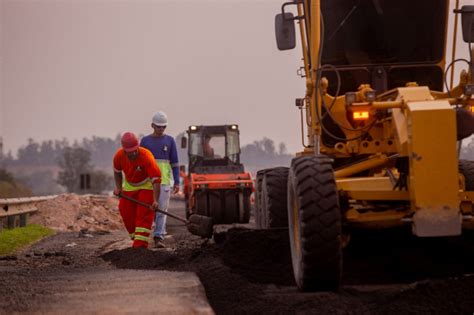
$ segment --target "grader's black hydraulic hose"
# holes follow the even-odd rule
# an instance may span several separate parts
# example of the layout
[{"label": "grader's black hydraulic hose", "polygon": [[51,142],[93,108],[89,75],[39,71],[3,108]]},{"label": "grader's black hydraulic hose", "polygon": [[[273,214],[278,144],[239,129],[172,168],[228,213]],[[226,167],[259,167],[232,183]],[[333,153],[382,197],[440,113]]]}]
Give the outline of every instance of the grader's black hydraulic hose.
[{"label": "grader's black hydraulic hose", "polygon": [[444,73],[444,81],[447,93],[448,93],[448,97],[451,97],[450,90],[448,86],[447,79],[447,74],[449,71],[449,70],[455,63],[460,62],[466,62],[470,68],[471,64],[471,62],[465,59],[461,58],[458,59],[456,59],[450,62],[446,69]]},{"label": "grader's black hydraulic hose", "polygon": [[352,128],[343,126],[340,122],[338,122],[336,118],[332,115],[331,110],[335,103],[335,101],[339,94],[340,90],[341,80],[339,72],[337,68],[333,65],[329,64],[325,64],[320,68],[322,69],[326,67],[331,68],[336,72],[338,80],[338,85],[336,95],[333,100],[330,106],[328,107],[325,102],[323,96],[324,96],[323,91],[321,87],[319,89],[321,97],[321,100],[322,104],[326,110],[327,111],[323,114],[322,118],[323,120],[327,114],[340,128],[351,131],[363,131],[369,127],[367,126],[359,128]]},{"label": "grader's black hydraulic hose", "polygon": [[[336,92],[337,92],[330,107],[331,109],[334,104],[336,99],[339,95],[341,83],[340,76],[339,72],[335,66],[327,64],[318,69],[317,74],[316,83],[316,87],[321,96],[321,100],[322,104],[326,109],[326,113],[321,117],[318,104],[317,103],[315,109],[317,117],[322,129],[332,138],[337,141],[351,141],[355,140],[360,139],[366,136],[370,130],[375,124],[376,120],[373,121],[369,126],[361,128],[349,130],[354,131],[365,131],[364,133],[356,137],[350,138],[341,138],[335,135],[329,131],[323,123],[323,119],[327,113],[335,123],[341,128],[348,129],[348,128],[343,126],[335,119],[333,117],[324,102],[323,97],[323,92],[320,86],[322,69],[329,67],[336,71],[336,75],[338,79],[338,86]],[[322,60],[323,47],[324,43],[324,18],[322,12],[320,12],[321,16],[321,38],[319,50],[318,55],[318,65],[320,65]]]}]

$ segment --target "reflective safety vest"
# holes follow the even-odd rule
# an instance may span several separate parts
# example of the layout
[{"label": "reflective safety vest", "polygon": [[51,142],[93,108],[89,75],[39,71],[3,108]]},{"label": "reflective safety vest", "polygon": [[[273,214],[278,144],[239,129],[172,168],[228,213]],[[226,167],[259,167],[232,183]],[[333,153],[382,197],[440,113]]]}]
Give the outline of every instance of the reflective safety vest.
[{"label": "reflective safety vest", "polygon": [[148,178],[141,182],[137,183],[131,183],[127,181],[125,177],[124,176],[122,187],[123,191],[135,191],[143,189],[152,190],[153,190],[153,186],[151,180]]},{"label": "reflective safety vest", "polygon": [[143,189],[153,190],[153,183],[161,183],[161,173],[151,152],[145,148],[139,147],[138,150],[138,155],[136,159],[132,161],[126,156],[125,152],[121,149],[118,150],[114,157],[113,163],[115,172],[119,173],[124,172],[122,186],[123,191],[135,191]]},{"label": "reflective safety vest", "polygon": [[172,167],[169,160],[157,159],[155,161],[161,172],[161,183],[164,185],[170,185],[174,182],[172,179]]}]

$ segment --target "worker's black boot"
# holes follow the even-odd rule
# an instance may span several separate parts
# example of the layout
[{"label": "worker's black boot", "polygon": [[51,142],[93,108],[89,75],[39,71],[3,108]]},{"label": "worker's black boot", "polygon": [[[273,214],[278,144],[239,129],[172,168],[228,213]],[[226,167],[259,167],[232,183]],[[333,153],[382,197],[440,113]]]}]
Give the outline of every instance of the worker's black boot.
[{"label": "worker's black boot", "polygon": [[162,240],[162,239],[158,237],[154,237],[154,248],[166,248],[166,246],[164,242],[164,240]]}]

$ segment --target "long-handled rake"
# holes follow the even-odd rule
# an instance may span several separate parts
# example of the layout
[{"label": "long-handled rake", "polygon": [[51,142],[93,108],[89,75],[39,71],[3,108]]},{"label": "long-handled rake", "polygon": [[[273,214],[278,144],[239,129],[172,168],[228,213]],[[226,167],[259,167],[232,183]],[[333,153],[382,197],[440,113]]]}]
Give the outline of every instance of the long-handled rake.
[{"label": "long-handled rake", "polygon": [[211,238],[213,233],[213,227],[212,218],[204,216],[194,214],[190,216],[188,220],[178,216],[162,210],[153,208],[152,205],[145,203],[123,194],[119,194],[118,197],[123,198],[132,202],[136,203],[149,209],[153,211],[159,212],[163,214],[173,218],[185,224],[189,232],[202,237]]}]

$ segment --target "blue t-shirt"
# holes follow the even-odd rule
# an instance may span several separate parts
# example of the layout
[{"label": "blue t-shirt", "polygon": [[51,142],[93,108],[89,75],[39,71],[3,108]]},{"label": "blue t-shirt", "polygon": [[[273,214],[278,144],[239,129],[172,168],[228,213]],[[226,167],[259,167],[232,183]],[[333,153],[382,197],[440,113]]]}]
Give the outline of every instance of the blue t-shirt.
[{"label": "blue t-shirt", "polygon": [[155,136],[151,135],[147,135],[141,139],[140,145],[146,148],[151,151],[160,169],[162,178],[161,179],[161,183],[164,185],[171,185],[171,180],[174,180],[175,184],[179,184],[179,166],[177,150],[176,145],[174,138],[168,135],[164,135],[160,137]]}]

